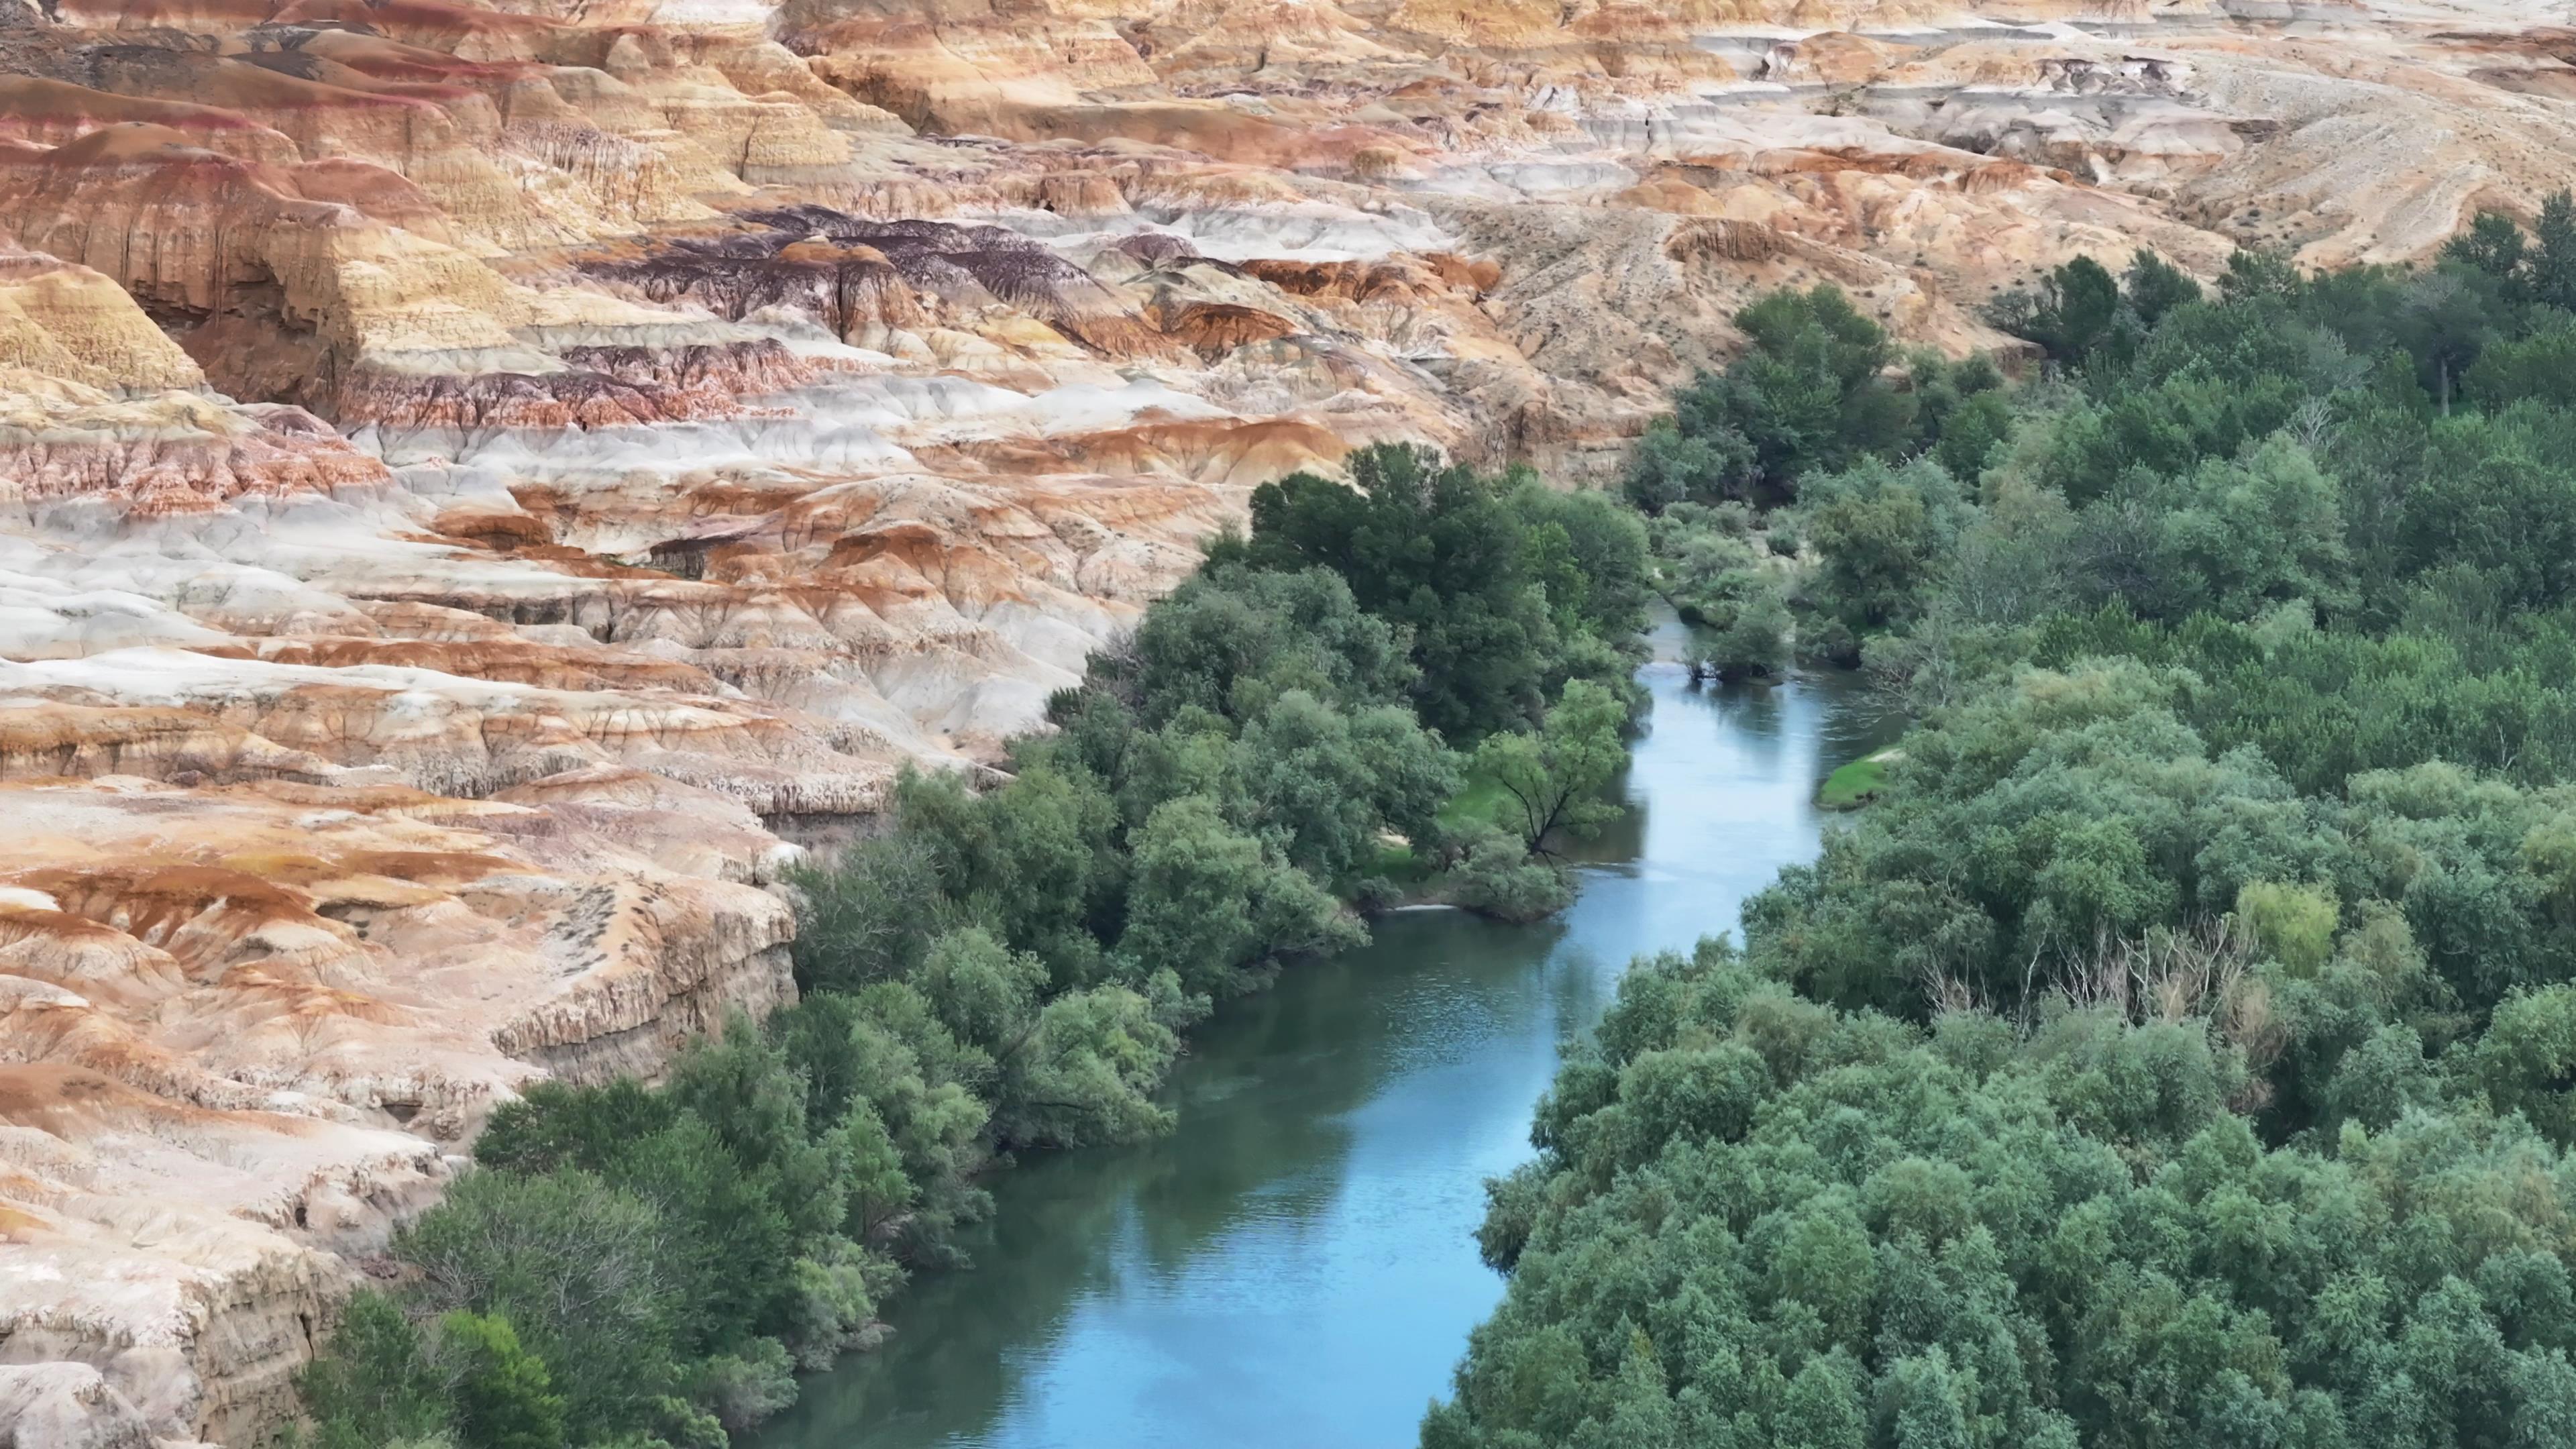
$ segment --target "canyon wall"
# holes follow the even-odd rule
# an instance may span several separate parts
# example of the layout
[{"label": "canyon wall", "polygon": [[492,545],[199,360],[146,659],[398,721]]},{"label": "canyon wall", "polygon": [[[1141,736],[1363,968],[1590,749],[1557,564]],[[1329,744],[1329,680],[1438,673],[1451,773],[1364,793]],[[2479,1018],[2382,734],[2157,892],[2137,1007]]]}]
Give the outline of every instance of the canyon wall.
[{"label": "canyon wall", "polygon": [[653,1073],[684,1038],[792,998],[780,877],[804,841],[863,826],[901,767],[976,769],[1186,570],[1257,484],[1387,438],[1598,481],[1676,385],[1733,352],[1732,312],[1768,288],[1835,281],[1911,344],[2009,352],[1979,304],[2070,257],[2152,250],[2206,277],[2239,245],[2284,247],[2314,265],[2421,260],[2480,207],[2527,213],[2576,171],[2576,37],[2513,0],[801,0],[0,0],[0,1438],[21,1444],[252,1441],[292,1411],[292,1377],[399,1221],[431,1201],[489,1108],[534,1077]]}]

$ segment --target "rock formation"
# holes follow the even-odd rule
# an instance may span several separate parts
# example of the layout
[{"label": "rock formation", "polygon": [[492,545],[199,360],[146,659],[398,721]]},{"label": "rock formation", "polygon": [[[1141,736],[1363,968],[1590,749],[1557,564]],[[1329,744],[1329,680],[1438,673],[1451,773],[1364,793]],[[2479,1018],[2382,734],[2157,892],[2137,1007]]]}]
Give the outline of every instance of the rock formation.
[{"label": "rock formation", "polygon": [[2251,243],[2324,264],[2421,260],[2480,207],[2527,211],[2576,172],[2576,30],[2545,28],[2521,0],[1175,0],[47,0],[0,0],[0,1277],[0,1436],[22,1443],[248,1442],[291,1411],[291,1377],[392,1225],[431,1201],[489,1108],[535,1076],[653,1073],[686,1036],[789,998],[782,867],[879,805],[896,770],[987,761],[1271,479],[1392,437],[1584,480],[1607,476],[1671,387],[1732,354],[1732,312],[1767,288],[1836,281],[1908,341],[1956,352],[2001,346],[1978,304],[2071,256],[2151,249],[2204,276]]}]

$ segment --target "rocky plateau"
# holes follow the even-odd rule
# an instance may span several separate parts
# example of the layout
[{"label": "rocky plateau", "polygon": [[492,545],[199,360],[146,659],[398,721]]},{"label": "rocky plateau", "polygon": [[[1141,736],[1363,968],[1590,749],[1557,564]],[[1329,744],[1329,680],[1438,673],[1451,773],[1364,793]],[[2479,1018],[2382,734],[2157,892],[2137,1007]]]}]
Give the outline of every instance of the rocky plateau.
[{"label": "rocky plateau", "polygon": [[2525,212],[2576,176],[2576,6],[2517,0],[129,0],[125,0],[0,0],[0,1444],[253,1443],[293,1412],[293,1376],[395,1224],[433,1200],[489,1108],[538,1075],[652,1074],[688,1035],[792,997],[783,869],[866,820],[904,765],[979,770],[1229,522],[1256,484],[1390,438],[1581,482],[1607,478],[1671,387],[1732,354],[1731,313],[1767,288],[1835,281],[1913,344],[2012,354],[1978,304],[2079,253],[2118,263],[2141,245],[2208,276],[2240,245],[2285,247],[2312,265],[2421,260],[2481,207]]}]

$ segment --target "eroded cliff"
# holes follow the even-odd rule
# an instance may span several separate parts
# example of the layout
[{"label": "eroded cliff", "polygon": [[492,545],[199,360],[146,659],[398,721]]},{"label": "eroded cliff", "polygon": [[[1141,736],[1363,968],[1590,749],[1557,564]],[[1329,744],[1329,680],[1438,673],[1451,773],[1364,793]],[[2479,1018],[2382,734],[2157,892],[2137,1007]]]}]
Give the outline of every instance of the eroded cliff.
[{"label": "eroded cliff", "polygon": [[1977,321],[1980,302],[2080,252],[2117,261],[2141,245],[2207,275],[2239,244],[2286,247],[2314,264],[2421,259],[2480,207],[2526,210],[2576,170],[2576,39],[2508,0],[1694,0],[1678,5],[1500,0],[348,0],[0,0],[0,783],[0,1365],[0,1418],[27,1433],[248,1442],[291,1408],[291,1376],[393,1224],[431,1199],[485,1112],[534,1074],[651,1073],[686,1035],[789,997],[783,843],[866,815],[904,762],[958,768],[989,757],[1237,515],[1251,486],[1384,437],[1602,477],[1674,386],[1733,351],[1732,312],[1769,287],[1837,281],[1906,339],[1955,352],[2012,345]]}]

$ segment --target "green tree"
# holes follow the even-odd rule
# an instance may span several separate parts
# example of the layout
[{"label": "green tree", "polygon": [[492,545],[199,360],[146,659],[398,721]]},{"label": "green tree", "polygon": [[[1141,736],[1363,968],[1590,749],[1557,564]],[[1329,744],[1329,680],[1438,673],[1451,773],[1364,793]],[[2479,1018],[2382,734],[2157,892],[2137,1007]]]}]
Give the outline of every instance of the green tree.
[{"label": "green tree", "polygon": [[875,1116],[898,1156],[911,1191],[906,1201],[879,1179],[868,1198],[863,1178],[851,1178],[852,1208],[867,1239],[895,1247],[910,1257],[936,1262],[951,1257],[950,1238],[955,1226],[983,1217],[991,1200],[971,1179],[983,1163],[992,1104],[979,1093],[991,1080],[990,1056],[957,1042],[923,993],[907,983],[883,982],[851,996],[819,995],[798,1003],[775,1026],[791,1070],[806,1084],[809,1122],[843,1123],[860,1110]]},{"label": "green tree", "polygon": [[1780,1449],[1865,1449],[1867,1424],[1859,1405],[1858,1364],[1845,1354],[1835,1353],[1810,1357],[1789,1382],[1774,1426],[1773,1441]]},{"label": "green tree", "polygon": [[[2036,293],[2017,290],[2003,295],[1988,308],[1988,321],[1998,328],[2038,344],[2052,360],[2078,366],[2110,339],[2122,305],[2120,282],[2090,256],[2079,256],[2051,271]],[[2167,280],[2159,274],[2150,279],[2150,286],[2168,288]]]},{"label": "green tree", "polygon": [[1418,675],[1411,698],[1422,723],[1452,740],[1470,740],[1524,718],[1538,705],[1541,679],[1554,643],[1544,590],[1528,571],[1527,525],[1496,483],[1423,448],[1383,444],[1355,452],[1348,461],[1353,487],[1304,473],[1256,489],[1251,506],[1254,528],[1244,556],[1255,566],[1279,571],[1324,567],[1344,577],[1360,607],[1408,633]]},{"label": "green tree", "polygon": [[1148,972],[1169,970],[1192,992],[1232,992],[1247,985],[1246,970],[1278,955],[1351,945],[1359,933],[1326,892],[1260,841],[1227,825],[1215,802],[1194,795],[1159,806],[1137,837],[1128,919],[1118,947]]},{"label": "green tree", "polygon": [[1302,691],[1292,691],[1262,718],[1246,725],[1228,767],[1231,815],[1239,827],[1281,834],[1286,861],[1320,881],[1338,881],[1375,853],[1377,832],[1390,825],[1410,835],[1424,830],[1457,783],[1456,765],[1446,748],[1402,710],[1379,706],[1352,720]]},{"label": "green tree", "polygon": [[1776,496],[1808,473],[1843,469],[1865,454],[1891,452],[1909,440],[1914,424],[1914,399],[1883,376],[1894,355],[1883,329],[1856,310],[1838,288],[1823,284],[1808,292],[1775,291],[1740,312],[1735,319],[1751,346],[1720,374],[1705,375],[1676,398],[1678,431],[1732,456],[1738,437],[1752,449],[1754,481]]},{"label": "green tree", "polygon": [[2534,300],[2562,311],[2576,311],[2576,196],[2563,189],[2545,197],[2534,230],[2534,242],[2528,257],[2529,289]]},{"label": "green tree", "polygon": [[2203,294],[2198,282],[2148,249],[2138,248],[2121,281],[2122,298],[2147,327],[2153,327],[2175,309],[2201,302]]},{"label": "green tree", "polygon": [[2576,1143],[2576,1093],[2569,1084],[2576,1079],[2576,987],[2555,985],[2509,997],[2497,1006],[2491,1024],[2466,1060],[2472,1079],[2499,1112],[2517,1112],[2560,1145]]},{"label": "green tree", "polygon": [[1650,583],[1648,531],[1643,521],[1604,492],[1560,491],[1528,475],[1512,488],[1507,500],[1526,524],[1525,565],[1544,592],[1558,636],[1621,639],[1643,630]]},{"label": "green tree", "polygon": [[1178,1040],[1144,995],[1124,987],[1104,986],[1060,996],[1044,1005],[1026,1036],[1001,1058],[1002,1078],[996,1101],[996,1120],[1004,1141],[1056,1146],[1135,1141],[1169,1130],[1173,1116],[1151,1098],[1178,1050]]},{"label": "green tree", "polygon": [[2220,281],[2221,294],[2230,300],[2243,301],[2290,295],[2300,287],[2302,279],[2294,261],[2284,253],[2262,248],[2240,248],[2230,255],[2228,266]]},{"label": "green tree", "polygon": [[2510,1449],[2538,1449],[2542,1446],[2576,1442],[2576,1368],[2571,1368],[2565,1350],[2553,1347],[2515,1356],[2511,1372],[2516,1408],[2513,1415]]},{"label": "green tree", "polygon": [[1003,1048],[1029,1030],[1048,979],[1045,964],[1026,952],[1013,952],[982,927],[968,927],[942,935],[931,949],[917,981],[918,988],[957,1040],[989,1052]]},{"label": "green tree", "polygon": [[1659,514],[1677,502],[1711,503],[1726,499],[1747,499],[1760,477],[1754,445],[1739,429],[1727,424],[1712,433],[1684,433],[1671,417],[1652,420],[1632,453],[1622,482],[1627,499],[1647,514]]},{"label": "green tree", "polygon": [[2295,975],[2312,976],[2323,968],[2332,954],[2340,907],[2331,890],[2265,881],[2248,881],[2239,889],[2235,911],[2266,952]]},{"label": "green tree", "polygon": [[2010,403],[2000,391],[1986,391],[1967,398],[1948,417],[1929,456],[1954,478],[1969,480],[1977,478],[1998,447],[2012,437],[2013,417]]},{"label": "green tree", "polygon": [[304,1405],[314,1422],[316,1443],[323,1449],[370,1449],[402,1441],[425,1439],[447,1430],[449,1417],[439,1383],[424,1353],[419,1333],[394,1300],[374,1289],[361,1289],[350,1297],[330,1342],[330,1351],[315,1358],[298,1379]]},{"label": "green tree", "polygon": [[2442,249],[2442,258],[2476,269],[2499,282],[2516,283],[2523,281],[2529,246],[2524,232],[2509,215],[2494,211],[2480,211],[2468,229],[2447,239]]},{"label": "green tree", "polygon": [[438,1322],[437,1355],[451,1378],[450,1396],[459,1440],[468,1449],[561,1449],[566,1443],[567,1400],[553,1392],[545,1362],[522,1348],[509,1318],[457,1310],[444,1315]]},{"label": "green tree", "polygon": [[927,841],[911,834],[851,842],[833,869],[800,867],[788,877],[798,893],[799,925],[792,949],[799,986],[804,990],[854,991],[878,979],[899,979],[917,967],[930,938],[936,934],[941,898],[937,866]]},{"label": "green tree", "polygon": [[1696,673],[1704,672],[1723,680],[1768,679],[1779,675],[1790,665],[1794,624],[1789,605],[1776,587],[1758,592],[1734,609],[1731,619],[1702,642],[1695,644],[1688,662]]},{"label": "green tree", "polygon": [[1094,928],[1115,891],[1122,867],[1116,843],[1117,805],[1099,779],[1077,763],[1036,760],[1024,766],[1009,788],[974,794],[954,772],[907,772],[897,784],[896,805],[900,831],[925,849],[945,895],[970,919],[991,923],[1015,948],[1037,952],[1066,985],[1094,979],[1101,968]]},{"label": "green tree", "polygon": [[797,1394],[793,1362],[784,1348],[773,1339],[753,1339],[736,1350],[711,1357],[698,1367],[693,1397],[711,1406],[714,1416],[726,1431],[744,1431],[794,1402]]},{"label": "green tree", "polygon": [[1808,534],[1824,557],[1814,585],[1823,608],[1856,630],[1881,629],[1908,619],[1947,556],[1966,518],[1955,482],[1935,464],[1922,460],[1897,470],[1875,460],[1814,484],[1805,514]]},{"label": "green tree", "polygon": [[[513,1366],[522,1340],[548,1371],[547,1393],[559,1395],[575,1422],[611,1430],[636,1425],[643,1395],[669,1391],[677,1376],[672,1344],[673,1321],[681,1310],[663,1264],[664,1224],[651,1206],[586,1172],[567,1168],[529,1176],[491,1169],[460,1175],[440,1204],[395,1236],[392,1254],[418,1271],[413,1300],[427,1314],[509,1319],[508,1353],[482,1328],[472,1343],[491,1342],[492,1363],[510,1384],[525,1384],[526,1374]],[[471,1437],[485,1431],[459,1425],[472,1443],[498,1443]]]},{"label": "green tree", "polygon": [[1535,734],[1493,735],[1477,750],[1473,768],[1476,776],[1493,781],[1508,798],[1508,822],[1530,850],[1545,851],[1552,836],[1587,837],[1619,812],[1619,805],[1602,797],[1603,789],[1625,764],[1626,703],[1609,691],[1586,681],[1574,681]]},{"label": "green tree", "polygon": [[[1253,718],[1289,689],[1299,689],[1346,708],[1404,700],[1419,678],[1407,654],[1411,639],[1382,615],[1367,611],[1338,565],[1347,563],[1351,540],[1327,534],[1315,544],[1330,551],[1310,565],[1297,565],[1291,552],[1275,571],[1212,566],[1157,603],[1139,624],[1130,651],[1094,656],[1088,674],[1099,688],[1068,698],[1066,708],[1090,695],[1117,701],[1149,730],[1191,711],[1237,723]],[[1351,501],[1350,490],[1307,474],[1281,483],[1278,507],[1301,525],[1320,529],[1345,519],[1340,505]],[[1114,747],[1085,758],[1091,770],[1105,778],[1115,778]],[[1127,733],[1124,719],[1112,727]]]},{"label": "green tree", "polygon": [[1535,922],[1565,908],[1572,901],[1572,887],[1563,869],[1530,858],[1528,846],[1519,835],[1483,819],[1470,820],[1453,832],[1449,845],[1454,859],[1443,879],[1445,892],[1452,903],[1478,913],[1513,922]]},{"label": "green tree", "polygon": [[2576,379],[2569,372],[2576,364],[2576,317],[2552,316],[2524,337],[2496,341],[2482,349],[2461,380],[2465,395],[2484,410],[2500,410],[2523,400],[2541,400],[2556,408],[2576,407]]}]

